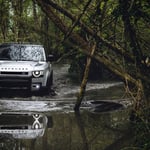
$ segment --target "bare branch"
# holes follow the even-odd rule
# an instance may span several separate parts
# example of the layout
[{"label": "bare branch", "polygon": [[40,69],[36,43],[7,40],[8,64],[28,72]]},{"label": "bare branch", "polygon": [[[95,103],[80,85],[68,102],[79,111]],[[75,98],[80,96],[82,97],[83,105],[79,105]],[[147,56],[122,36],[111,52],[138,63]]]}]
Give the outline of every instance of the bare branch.
[{"label": "bare branch", "polygon": [[89,0],[85,6],[82,12],[75,21],[74,23],[66,35],[65,34],[64,40],[68,39],[67,38],[68,36],[69,38],[69,36],[78,23],[83,15],[84,15],[85,12],[92,1],[93,0]]}]

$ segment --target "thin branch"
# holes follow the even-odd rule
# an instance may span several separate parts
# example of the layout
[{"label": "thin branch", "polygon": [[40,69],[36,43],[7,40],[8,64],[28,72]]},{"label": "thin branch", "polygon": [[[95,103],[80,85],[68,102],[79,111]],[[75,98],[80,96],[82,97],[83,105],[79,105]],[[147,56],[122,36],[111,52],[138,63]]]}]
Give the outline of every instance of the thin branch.
[{"label": "thin branch", "polygon": [[82,16],[83,16],[88,7],[92,1],[93,0],[89,0],[85,6],[82,12],[75,21],[74,23],[66,35],[65,34],[64,41],[69,37],[71,33],[74,29],[80,20]]}]

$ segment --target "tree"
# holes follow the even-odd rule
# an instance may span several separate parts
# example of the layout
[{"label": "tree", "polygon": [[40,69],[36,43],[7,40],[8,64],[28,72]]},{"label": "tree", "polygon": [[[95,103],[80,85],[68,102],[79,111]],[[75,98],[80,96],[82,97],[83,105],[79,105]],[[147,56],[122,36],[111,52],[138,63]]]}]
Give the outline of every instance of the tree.
[{"label": "tree", "polygon": [[[94,30],[98,23],[94,21],[92,22],[89,18],[85,17],[82,20],[77,17],[59,5],[50,0],[36,0],[39,5],[49,18],[65,35],[69,35],[67,37],[74,45],[78,45],[81,51],[86,55],[90,56],[90,50],[92,46],[88,44],[85,34],[92,38],[97,44],[96,51],[92,57],[97,60],[104,65],[121,78],[122,78],[128,90],[128,92],[134,100],[134,107],[135,111],[143,110],[145,106],[148,106],[150,97],[149,93],[150,87],[150,81],[149,77],[150,69],[150,60],[148,51],[149,49],[149,35],[141,30],[145,27],[149,33],[148,26],[148,19],[150,16],[148,9],[149,3],[143,0],[142,2],[138,0],[134,1],[127,1],[119,0],[119,2],[114,2],[110,0],[105,1],[101,0],[99,4],[98,1],[93,1],[91,7],[89,7],[89,11],[93,7],[92,11],[86,14],[86,16],[96,15],[102,19],[100,23],[98,21],[100,29]],[[74,24],[72,29],[70,29],[69,24],[70,19]],[[63,14],[68,19],[61,19]],[[148,37],[142,37],[143,34],[147,34]],[[115,6],[111,10],[110,6]],[[93,12],[96,7],[97,12]],[[146,17],[142,18],[145,13]]]},{"label": "tree", "polygon": [[1,15],[0,20],[0,29],[1,33],[0,38],[4,40],[5,41],[6,41],[7,33],[8,35],[9,21],[9,14],[10,16],[8,9],[9,11],[9,5],[8,1],[1,0],[0,3],[0,17]]},{"label": "tree", "polygon": [[[35,0],[28,0],[24,1],[16,0],[11,1],[9,0],[0,0],[0,16],[1,14],[0,21],[0,41],[1,43],[6,42],[26,42],[43,43],[46,45],[51,45],[47,42],[51,41],[44,37],[50,37],[49,34],[50,29],[48,27],[50,23],[47,17],[44,16],[46,15],[42,13],[40,9],[35,2]],[[35,25],[36,23],[36,27]]]}]

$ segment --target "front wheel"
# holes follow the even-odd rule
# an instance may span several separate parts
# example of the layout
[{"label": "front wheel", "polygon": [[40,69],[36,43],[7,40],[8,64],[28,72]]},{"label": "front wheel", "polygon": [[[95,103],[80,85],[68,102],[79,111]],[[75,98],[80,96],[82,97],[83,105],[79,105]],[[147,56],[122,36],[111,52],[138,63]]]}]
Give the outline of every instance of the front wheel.
[{"label": "front wheel", "polygon": [[46,88],[44,89],[45,93],[44,91],[45,94],[49,94],[51,90],[51,86],[53,85],[53,71],[52,71],[49,78],[47,80]]},{"label": "front wheel", "polygon": [[53,71],[52,69],[50,76],[49,81],[50,79],[49,83],[50,81],[50,86],[54,85],[53,84]]}]

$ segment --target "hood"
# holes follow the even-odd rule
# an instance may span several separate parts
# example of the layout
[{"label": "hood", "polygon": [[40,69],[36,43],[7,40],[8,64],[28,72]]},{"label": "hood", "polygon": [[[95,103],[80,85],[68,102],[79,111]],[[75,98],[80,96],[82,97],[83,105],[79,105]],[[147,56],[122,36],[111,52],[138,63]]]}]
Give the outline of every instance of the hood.
[{"label": "hood", "polygon": [[13,72],[18,71],[33,71],[38,69],[39,70],[43,70],[45,68],[46,62],[40,62],[24,61],[0,61],[0,71],[15,71]]}]

